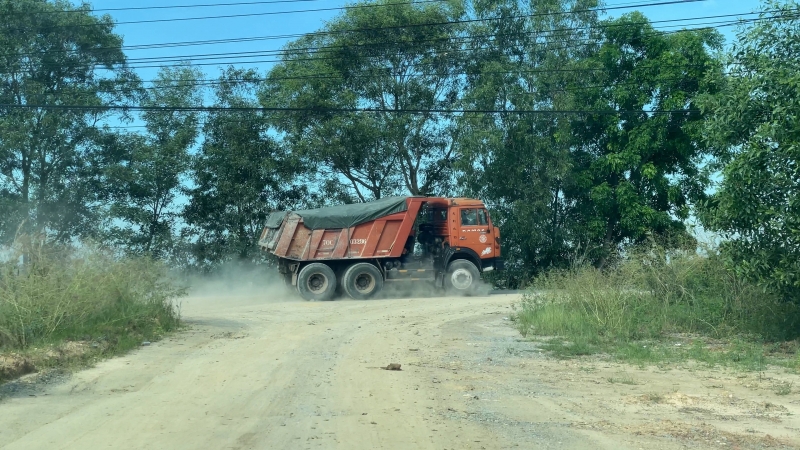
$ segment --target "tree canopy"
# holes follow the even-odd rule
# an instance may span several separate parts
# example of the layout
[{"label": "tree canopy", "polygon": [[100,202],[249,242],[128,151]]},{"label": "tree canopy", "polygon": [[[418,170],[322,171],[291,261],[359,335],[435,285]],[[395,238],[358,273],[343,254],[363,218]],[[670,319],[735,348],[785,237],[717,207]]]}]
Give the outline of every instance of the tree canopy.
[{"label": "tree canopy", "polygon": [[361,1],[350,5],[316,31],[290,40],[278,54],[279,61],[266,72],[229,66],[212,81],[189,61],[162,67],[155,80],[142,81],[127,64],[122,37],[115,33],[113,18],[63,0],[0,0],[0,213],[0,243],[9,244],[17,233],[44,235],[50,243],[96,239],[127,253],[147,254],[190,270],[213,270],[231,261],[256,265],[267,262],[255,244],[270,211],[366,201],[393,195],[473,196],[484,200],[503,235],[502,245],[509,269],[495,280],[505,286],[521,286],[538,273],[583,262],[606,268],[631,248],[653,238],[669,243],[692,241],[685,224],[693,216],[723,240],[719,250],[734,270],[789,300],[800,301],[799,139],[800,41],[796,0],[764,0],[761,17],[740,22],[736,40],[727,47],[719,32],[709,27],[663,30],[638,10],[615,15],[598,0],[452,0],[437,2]]},{"label": "tree canopy", "polygon": [[413,195],[427,195],[447,192],[450,180],[455,132],[452,113],[445,112],[458,108],[461,90],[462,27],[455,22],[464,16],[464,6],[457,1],[418,4],[379,0],[368,4],[382,7],[358,8],[368,3],[357,3],[325,26],[320,32],[298,39],[287,46],[284,60],[271,70],[261,98],[264,106],[298,109],[303,111],[275,114],[275,123],[297,154],[319,165],[319,174],[335,192],[363,201],[405,191]]},{"label": "tree canopy", "polygon": [[[98,228],[102,203],[108,198],[96,182],[101,169],[95,165],[99,151],[98,142],[103,130],[99,125],[109,112],[102,107],[118,103],[125,97],[127,81],[134,76],[122,66],[125,61],[121,37],[114,34],[112,17],[92,15],[88,6],[75,7],[69,1],[19,0],[1,0],[0,13],[15,20],[2,20],[0,27],[0,104],[8,105],[0,110],[0,240],[7,242],[18,232],[45,234],[51,239],[64,241],[72,237],[89,235]],[[51,108],[57,105],[71,105],[69,109]]]},{"label": "tree canopy", "polygon": [[725,61],[730,74],[718,78],[722,88],[718,95],[708,97],[702,106],[711,115],[706,124],[708,139],[716,148],[715,169],[721,169],[721,179],[717,190],[706,203],[703,211],[704,225],[724,237],[722,245],[732,265],[737,271],[794,301],[800,301],[800,183],[800,61],[800,19],[797,14],[800,4],[794,1],[785,2],[767,1],[758,24],[740,30],[737,42]]}]

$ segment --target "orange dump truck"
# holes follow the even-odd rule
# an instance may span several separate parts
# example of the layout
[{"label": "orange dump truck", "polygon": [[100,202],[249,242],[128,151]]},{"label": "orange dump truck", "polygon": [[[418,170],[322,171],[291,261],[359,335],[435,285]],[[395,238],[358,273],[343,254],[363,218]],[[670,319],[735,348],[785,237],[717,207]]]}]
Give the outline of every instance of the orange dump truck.
[{"label": "orange dump truck", "polygon": [[344,205],[308,210],[271,213],[258,244],[278,258],[278,268],[287,284],[294,286],[306,300],[331,300],[338,289],[355,299],[367,299],[378,293],[386,282],[412,282],[426,280],[457,294],[474,293],[482,273],[503,268],[499,229],[494,226],[482,201],[462,198],[416,197],[392,197],[366,203]]}]

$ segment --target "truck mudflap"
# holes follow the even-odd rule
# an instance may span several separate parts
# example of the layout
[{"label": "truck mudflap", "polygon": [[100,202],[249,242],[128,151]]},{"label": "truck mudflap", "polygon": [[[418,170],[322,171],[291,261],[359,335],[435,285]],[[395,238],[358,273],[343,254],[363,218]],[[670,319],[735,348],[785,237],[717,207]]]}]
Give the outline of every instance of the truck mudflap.
[{"label": "truck mudflap", "polygon": [[434,285],[438,288],[443,288],[444,286],[444,276],[445,276],[444,272],[440,271],[438,271],[435,276]]}]

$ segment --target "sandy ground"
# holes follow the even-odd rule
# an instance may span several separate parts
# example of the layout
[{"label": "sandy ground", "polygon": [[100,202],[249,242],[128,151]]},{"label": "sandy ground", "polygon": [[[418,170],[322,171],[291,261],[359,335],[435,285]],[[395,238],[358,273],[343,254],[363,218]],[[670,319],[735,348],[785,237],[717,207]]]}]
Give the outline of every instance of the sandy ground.
[{"label": "sandy ground", "polygon": [[[361,301],[309,302],[265,293],[257,296],[194,297],[184,300],[182,311],[190,330],[68,377],[35,382],[35,376],[18,381],[0,403],[0,448],[7,449],[321,449],[589,449],[800,448],[800,379],[777,370],[760,373],[739,373],[717,370],[633,368],[594,358],[557,362],[541,353],[534,343],[522,340],[507,320],[516,295],[465,298],[428,298]],[[379,369],[389,363],[402,363],[402,372]],[[789,386],[791,393],[779,395],[778,386]]]}]

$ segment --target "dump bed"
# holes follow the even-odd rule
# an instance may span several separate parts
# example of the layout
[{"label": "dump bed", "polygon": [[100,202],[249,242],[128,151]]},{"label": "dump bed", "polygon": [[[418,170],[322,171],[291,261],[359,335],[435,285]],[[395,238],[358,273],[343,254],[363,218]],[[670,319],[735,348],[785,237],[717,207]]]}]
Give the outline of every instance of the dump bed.
[{"label": "dump bed", "polygon": [[402,255],[403,250],[412,231],[413,225],[424,199],[419,197],[392,197],[368,203],[345,205],[309,210],[273,213],[269,218],[259,241],[261,248],[279,257],[298,261],[375,258],[396,258]]}]

